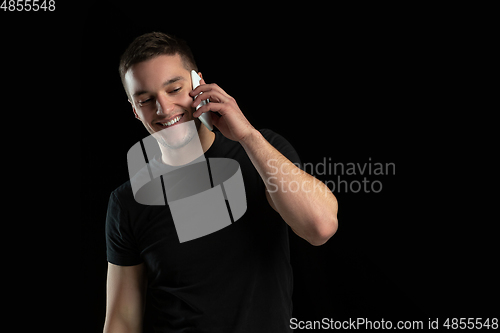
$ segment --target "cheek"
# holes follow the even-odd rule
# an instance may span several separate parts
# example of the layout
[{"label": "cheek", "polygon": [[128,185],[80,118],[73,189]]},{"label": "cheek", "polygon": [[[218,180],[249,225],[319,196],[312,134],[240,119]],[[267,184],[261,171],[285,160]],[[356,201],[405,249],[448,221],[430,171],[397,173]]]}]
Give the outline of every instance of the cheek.
[{"label": "cheek", "polygon": [[189,116],[185,119],[187,120],[188,118],[189,120],[194,119],[192,116],[192,115],[195,110],[191,105],[193,101],[193,99],[187,94],[186,94],[181,97],[180,95],[176,103],[177,105],[184,110],[187,110],[186,116]]},{"label": "cheek", "polygon": [[148,112],[142,109],[138,108],[136,108],[136,113],[142,121],[147,122],[151,119],[151,115],[150,117],[151,112]]},{"label": "cheek", "polygon": [[183,108],[187,110],[192,111],[193,109],[191,106],[193,99],[187,94],[186,94],[179,99],[179,105]]}]

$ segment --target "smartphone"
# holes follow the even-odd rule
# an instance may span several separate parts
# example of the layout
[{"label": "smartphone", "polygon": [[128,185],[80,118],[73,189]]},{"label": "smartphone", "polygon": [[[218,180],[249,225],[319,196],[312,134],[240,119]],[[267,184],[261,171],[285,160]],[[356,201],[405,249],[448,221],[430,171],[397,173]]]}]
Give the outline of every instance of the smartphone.
[{"label": "smartphone", "polygon": [[[210,115],[208,112],[204,113],[199,117],[197,118],[211,131],[213,131],[213,128]],[[199,86],[201,79],[199,75],[193,70],[191,72],[192,86],[193,91],[197,86]],[[208,103],[208,99],[204,100],[202,100],[202,101],[197,107],[196,105],[196,110],[197,110],[202,106]],[[195,99],[198,95],[193,98]]]}]

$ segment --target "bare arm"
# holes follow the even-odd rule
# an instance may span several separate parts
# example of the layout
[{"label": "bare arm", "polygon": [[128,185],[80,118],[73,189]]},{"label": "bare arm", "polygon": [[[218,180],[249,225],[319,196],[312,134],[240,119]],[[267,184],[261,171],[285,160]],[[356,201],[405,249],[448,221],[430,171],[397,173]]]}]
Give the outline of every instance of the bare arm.
[{"label": "bare arm", "polygon": [[[240,142],[266,185],[266,195],[269,203],[282,217],[295,233],[314,245],[322,245],[336,232],[338,224],[337,217],[338,204],[336,198],[326,185],[297,167],[272,146],[248,121],[239,108],[234,98],[229,95],[216,84],[208,84],[202,79],[201,84],[190,93],[191,97],[198,95],[192,105],[194,107],[200,103],[202,99],[209,98],[210,102],[193,113],[194,117],[198,117],[203,113],[211,111],[218,112],[221,117],[211,113],[212,122],[226,138]],[[203,95],[198,94],[203,91]]]},{"label": "bare arm", "polygon": [[326,185],[293,164],[270,144],[265,139],[258,131],[254,130],[251,134],[246,136],[245,140],[240,141],[264,182],[266,186],[266,196],[271,206],[276,210],[295,233],[313,245],[322,245],[336,232],[338,224],[337,219],[338,204],[336,198]]},{"label": "bare arm", "polygon": [[117,266],[108,262],[107,289],[107,295],[106,318],[104,328],[104,333],[138,333],[142,331],[142,321],[143,315],[146,284],[144,264],[132,266]]}]

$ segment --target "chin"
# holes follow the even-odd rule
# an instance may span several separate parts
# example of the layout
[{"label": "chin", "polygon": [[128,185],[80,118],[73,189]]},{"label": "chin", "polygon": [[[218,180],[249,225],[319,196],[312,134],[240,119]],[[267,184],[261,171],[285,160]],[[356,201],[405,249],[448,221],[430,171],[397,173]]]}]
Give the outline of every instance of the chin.
[{"label": "chin", "polygon": [[163,146],[170,149],[178,149],[183,147],[188,144],[197,133],[197,125],[189,121],[185,121],[176,125],[162,129],[152,134],[156,140]]}]

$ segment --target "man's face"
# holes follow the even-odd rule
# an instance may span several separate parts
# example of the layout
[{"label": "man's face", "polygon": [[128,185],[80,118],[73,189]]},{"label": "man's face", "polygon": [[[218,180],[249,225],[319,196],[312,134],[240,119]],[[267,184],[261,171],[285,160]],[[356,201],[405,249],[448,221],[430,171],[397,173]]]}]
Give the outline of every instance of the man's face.
[{"label": "man's face", "polygon": [[[150,134],[154,135],[157,140],[165,146],[172,148],[179,148],[188,143],[195,133],[188,132],[189,126],[179,126],[177,125],[195,119],[192,115],[194,110],[191,106],[193,99],[188,95],[192,88],[190,71],[185,68],[180,55],[162,55],[134,65],[125,73],[125,83],[136,118],[140,119]],[[199,128],[200,122],[196,119],[196,128]]]}]

